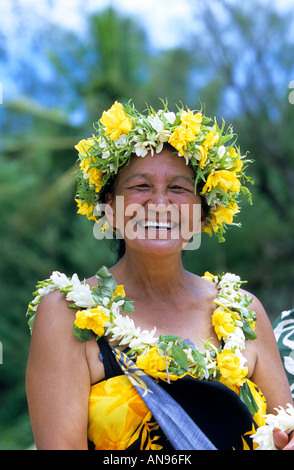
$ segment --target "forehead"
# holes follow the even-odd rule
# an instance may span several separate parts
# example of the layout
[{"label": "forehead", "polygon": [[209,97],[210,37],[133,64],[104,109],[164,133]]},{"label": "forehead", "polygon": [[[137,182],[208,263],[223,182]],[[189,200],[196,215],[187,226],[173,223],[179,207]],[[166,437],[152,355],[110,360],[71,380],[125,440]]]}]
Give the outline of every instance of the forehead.
[{"label": "forehead", "polygon": [[153,178],[162,177],[171,178],[184,177],[192,182],[194,179],[194,173],[192,167],[186,164],[186,162],[184,158],[172,153],[168,150],[164,150],[159,154],[154,154],[153,157],[150,153],[144,157],[133,156],[129,164],[123,170],[120,175],[120,179],[125,181],[137,176],[145,177],[153,179]]}]

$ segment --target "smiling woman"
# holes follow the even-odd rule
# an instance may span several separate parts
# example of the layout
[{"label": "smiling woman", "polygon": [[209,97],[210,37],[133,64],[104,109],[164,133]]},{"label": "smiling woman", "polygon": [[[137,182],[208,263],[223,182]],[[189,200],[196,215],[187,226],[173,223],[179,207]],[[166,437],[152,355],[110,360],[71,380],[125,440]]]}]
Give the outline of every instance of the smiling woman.
[{"label": "smiling woman", "polygon": [[[239,148],[231,143],[234,136],[231,126],[226,130],[224,121],[220,129],[216,119],[212,120],[199,112],[195,113],[190,110],[179,109],[178,113],[170,112],[165,103],[163,109],[157,112],[149,108],[147,117],[138,112],[130,102],[125,108],[116,101],[108,111],[104,111],[100,120],[94,125],[98,135],[81,141],[76,147],[79,153],[81,171],[77,174],[78,182],[77,200],[79,212],[94,220],[99,220],[99,206],[110,187],[114,187],[116,176],[130,162],[132,155],[144,157],[149,153],[151,157],[160,154],[164,147],[170,150],[171,154],[180,156],[187,167],[187,173],[180,178],[188,178],[191,192],[202,195],[209,210],[202,229],[210,234],[215,233],[222,242],[227,224],[233,223],[233,216],[239,212],[237,202],[240,194],[247,194],[250,201],[250,191],[241,184],[250,181],[244,171],[244,165],[249,162],[240,152]],[[134,178],[133,174],[127,177]]]},{"label": "smiling woman", "polygon": [[31,419],[37,447],[41,449],[168,450],[219,449],[294,448],[292,405],[278,414],[275,423],[286,416],[290,424],[275,440],[271,427],[265,421],[266,412],[293,402],[271,326],[262,305],[253,295],[243,290],[240,277],[230,273],[217,275],[206,272],[202,277],[184,270],[181,255],[191,236],[203,230],[224,240],[226,224],[231,224],[236,213],[240,194],[251,195],[245,186],[244,159],[233,141],[232,129],[227,130],[198,112],[180,108],[176,114],[169,111],[166,104],[157,112],[148,108],[147,116],[138,112],[130,103],[125,107],[116,102],[95,125],[97,134],[77,144],[80,163],[77,194],[78,211],[104,228],[106,219],[117,237],[123,237],[125,248],[122,258],[109,269],[103,267],[92,277],[82,283],[76,274],[71,278],[56,272],[48,279],[39,283],[28,311],[32,340],[27,372],[27,390]]},{"label": "smiling woman", "polygon": [[[158,256],[166,256],[170,251],[176,253],[177,247],[181,251],[196,231],[200,232],[201,228],[200,214],[201,198],[194,193],[194,182],[192,168],[186,164],[184,160],[176,158],[172,155],[169,149],[164,149],[154,158],[149,154],[143,159],[132,157],[131,161],[120,173],[117,179],[114,194],[106,193],[106,202],[112,207],[112,216],[115,221],[114,228],[124,235],[125,242],[136,239],[136,246],[150,250],[152,244],[154,253]],[[123,207],[116,204],[116,197],[123,197]],[[195,205],[197,210],[193,210]]]}]

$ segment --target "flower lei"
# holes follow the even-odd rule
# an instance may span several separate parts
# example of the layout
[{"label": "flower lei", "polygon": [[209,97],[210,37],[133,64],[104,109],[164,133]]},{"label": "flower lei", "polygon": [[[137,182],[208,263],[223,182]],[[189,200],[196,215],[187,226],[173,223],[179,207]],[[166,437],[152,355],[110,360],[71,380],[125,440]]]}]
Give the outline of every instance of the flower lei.
[{"label": "flower lei", "polygon": [[231,125],[226,131],[224,121],[220,129],[215,118],[212,125],[212,120],[201,113],[181,108],[175,113],[168,110],[166,102],[163,109],[157,112],[148,107],[146,116],[138,112],[130,102],[125,107],[116,101],[108,111],[104,111],[101,118],[94,126],[96,133],[90,138],[81,140],[75,147],[78,151],[79,168],[77,172],[77,189],[76,200],[78,207],[78,213],[86,215],[88,219],[98,221],[105,220],[99,208],[99,203],[105,186],[118,172],[121,167],[129,162],[132,154],[143,157],[150,151],[152,156],[156,153],[160,153],[165,143],[170,144],[175,150],[175,154],[185,158],[187,164],[192,166],[195,176],[195,189],[205,198],[210,210],[205,223],[203,230],[209,234],[216,233],[220,241],[224,240],[223,236],[227,224],[232,224],[234,215],[239,212],[238,202],[239,194],[248,195],[248,199],[251,204],[251,195],[249,190],[240,183],[245,181],[254,182],[244,173],[245,165],[248,161],[240,153],[240,149],[233,143],[229,144],[234,137]]},{"label": "flower lei", "polygon": [[[134,311],[133,302],[125,297],[124,287],[116,284],[114,277],[109,273],[106,267],[102,267],[96,274],[98,285],[92,288],[85,281],[81,282],[75,273],[71,278],[55,270],[49,279],[37,283],[34,298],[28,307],[27,313],[29,326],[32,331],[37,308],[41,300],[50,292],[56,290],[65,293],[69,306],[77,309],[73,330],[74,335],[81,341],[89,341],[94,334],[98,338],[104,335],[117,346],[128,346],[127,354],[135,360],[138,367],[156,379],[161,379],[169,382],[188,375],[204,380],[218,380],[237,393],[253,415],[258,409],[246,380],[247,371],[246,360],[242,353],[245,348],[245,340],[255,339],[255,313],[248,308],[253,301],[239,292],[239,287],[246,281],[241,281],[239,276],[229,273],[218,276],[206,272],[203,278],[216,283],[218,290],[218,295],[214,302],[217,306],[212,316],[212,323],[218,338],[223,344],[218,348],[209,340],[203,341],[204,348],[203,352],[178,336],[168,335],[155,336],[156,328],[151,331],[141,330],[128,315]],[[262,426],[251,436],[260,449],[275,449],[272,436],[272,430],[276,427],[290,433],[294,428],[294,408],[288,404],[288,409],[279,411],[277,416],[266,415],[266,425]]]}]

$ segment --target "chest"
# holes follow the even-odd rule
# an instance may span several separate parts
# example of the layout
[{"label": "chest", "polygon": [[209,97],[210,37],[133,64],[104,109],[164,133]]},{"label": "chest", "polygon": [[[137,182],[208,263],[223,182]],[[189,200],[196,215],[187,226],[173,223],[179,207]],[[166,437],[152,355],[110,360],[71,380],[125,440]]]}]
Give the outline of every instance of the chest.
[{"label": "chest", "polygon": [[203,296],[199,297],[191,296],[186,298],[174,299],[169,302],[143,302],[139,300],[134,301],[135,312],[131,316],[136,326],[142,329],[151,331],[155,326],[156,330],[155,336],[166,335],[173,335],[178,336],[183,340],[190,339],[201,351],[203,348],[203,340],[211,339],[217,348],[219,343],[212,324],[212,315],[216,306],[213,302],[213,298]]}]

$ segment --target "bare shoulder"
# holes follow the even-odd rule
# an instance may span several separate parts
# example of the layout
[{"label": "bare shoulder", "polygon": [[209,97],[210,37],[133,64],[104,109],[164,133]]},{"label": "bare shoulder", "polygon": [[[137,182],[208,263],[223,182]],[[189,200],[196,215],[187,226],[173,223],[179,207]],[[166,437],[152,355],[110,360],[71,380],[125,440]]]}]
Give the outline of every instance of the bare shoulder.
[{"label": "bare shoulder", "polygon": [[[58,369],[64,368],[61,372],[63,376],[68,375],[72,377],[78,372],[83,376],[89,378],[91,384],[103,379],[104,371],[103,365],[99,359],[99,348],[94,336],[91,340],[84,342],[79,341],[74,335],[73,328],[76,316],[76,309],[70,307],[65,295],[57,290],[46,295],[41,301],[37,309],[34,322],[28,365],[28,373],[31,370],[38,370],[38,367],[42,367],[44,374],[44,364],[49,369],[51,364],[53,369],[58,365]],[[97,278],[94,276],[86,281],[91,287],[97,284]]]},{"label": "bare shoulder", "polygon": [[69,307],[64,294],[54,290],[43,298],[38,306],[35,317],[32,334],[28,366],[38,367],[42,361],[46,361],[44,365],[48,367],[59,361],[59,367],[62,363],[66,368],[66,362],[71,363],[71,358],[74,358],[80,362],[85,358],[85,345],[77,340],[73,333],[73,327],[75,319],[75,309]]},{"label": "bare shoulder", "polygon": [[75,317],[75,310],[72,308],[70,308],[64,294],[56,290],[48,294],[43,298],[38,306],[35,317],[33,332],[37,329],[43,328],[47,328],[51,331],[65,327],[69,324],[73,325]]},{"label": "bare shoulder", "polygon": [[[36,312],[33,330],[33,335],[35,330],[39,330],[43,328],[46,330],[47,334],[54,334],[54,332],[61,334],[61,332],[67,336],[68,335],[73,336],[72,328],[75,320],[76,309],[70,307],[68,302],[64,293],[54,290],[44,297],[39,304]],[[94,276],[86,280],[90,287],[93,287],[97,282],[97,278]]]},{"label": "bare shoulder", "polygon": [[256,325],[256,329],[264,331],[264,328],[271,333],[272,329],[270,321],[267,313],[262,303],[258,297],[252,293],[243,289],[239,290],[241,294],[246,296],[251,302],[249,306],[248,307],[249,309],[255,312],[257,321]]}]

